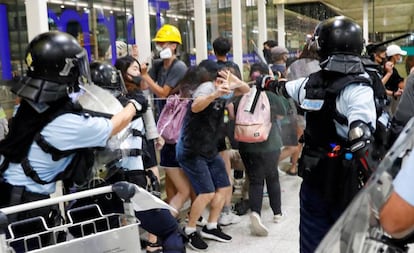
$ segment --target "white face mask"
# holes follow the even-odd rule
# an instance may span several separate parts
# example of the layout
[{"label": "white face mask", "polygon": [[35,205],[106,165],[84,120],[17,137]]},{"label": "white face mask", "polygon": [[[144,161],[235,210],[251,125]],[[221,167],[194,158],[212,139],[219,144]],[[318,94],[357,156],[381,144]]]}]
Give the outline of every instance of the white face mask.
[{"label": "white face mask", "polygon": [[397,63],[402,63],[403,61],[403,57],[401,55],[397,61]]},{"label": "white face mask", "polygon": [[168,59],[172,57],[172,51],[169,47],[165,47],[167,48],[162,49],[159,54],[161,59]]}]

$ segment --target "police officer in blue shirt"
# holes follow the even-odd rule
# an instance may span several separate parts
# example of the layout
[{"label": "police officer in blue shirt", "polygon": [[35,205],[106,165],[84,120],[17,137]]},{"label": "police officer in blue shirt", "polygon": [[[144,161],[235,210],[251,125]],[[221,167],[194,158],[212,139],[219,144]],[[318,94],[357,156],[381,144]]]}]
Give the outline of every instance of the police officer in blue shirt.
[{"label": "police officer in blue shirt", "polygon": [[372,142],[372,133],[375,129],[376,111],[373,91],[369,77],[365,70],[361,60],[361,55],[364,45],[362,31],[359,25],[348,18],[341,16],[322,21],[315,29],[314,40],[318,48],[321,70],[307,77],[287,82],[283,81],[273,81],[267,76],[257,82],[260,88],[269,89],[288,97],[292,97],[305,112],[306,122],[306,128],[304,132],[304,147],[299,161],[298,172],[303,179],[300,191],[300,252],[305,253],[314,252],[319,243],[369,176],[370,165],[367,152]]},{"label": "police officer in blue shirt", "polygon": [[[124,129],[138,112],[145,109],[145,99],[138,101],[131,99],[125,107],[111,118],[93,117],[83,112],[81,107],[76,101],[76,95],[80,90],[80,86],[90,84],[90,77],[89,64],[86,52],[79,44],[75,38],[66,33],[56,31],[43,33],[34,38],[29,44],[26,50],[25,60],[28,67],[27,73],[19,83],[12,87],[12,91],[18,96],[22,98],[20,105],[10,127],[10,131],[6,138],[0,142],[0,196],[0,207],[13,205],[48,198],[55,190],[57,179],[64,179],[67,173],[77,169],[75,181],[79,183],[86,177],[87,171],[93,162],[93,154],[89,148],[96,147],[105,147],[109,138]],[[50,207],[45,207],[20,214],[14,219],[22,219],[34,216],[40,216],[49,217]],[[52,220],[48,220],[49,225],[54,225]]]}]

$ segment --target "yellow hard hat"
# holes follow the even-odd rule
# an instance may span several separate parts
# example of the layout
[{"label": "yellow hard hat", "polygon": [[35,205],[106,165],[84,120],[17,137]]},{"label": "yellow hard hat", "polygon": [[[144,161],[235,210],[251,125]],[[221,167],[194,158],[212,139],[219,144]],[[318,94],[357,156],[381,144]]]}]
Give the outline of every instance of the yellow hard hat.
[{"label": "yellow hard hat", "polygon": [[180,32],[177,27],[173,26],[174,25],[165,24],[160,28],[156,34],[155,38],[151,41],[158,42],[175,42],[181,44],[182,44],[182,41]]}]

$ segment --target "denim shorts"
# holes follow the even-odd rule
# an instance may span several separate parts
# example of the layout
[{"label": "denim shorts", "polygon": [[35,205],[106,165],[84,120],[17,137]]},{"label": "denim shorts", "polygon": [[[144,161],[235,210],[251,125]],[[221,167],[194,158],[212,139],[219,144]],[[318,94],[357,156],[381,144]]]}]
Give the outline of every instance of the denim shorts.
[{"label": "denim shorts", "polygon": [[214,192],[218,189],[230,186],[229,179],[225,167],[224,162],[221,157],[218,153],[214,158],[208,159],[204,157],[193,155],[186,155],[181,152],[177,152],[177,159],[182,168],[188,177],[191,184],[196,194],[210,193]]}]

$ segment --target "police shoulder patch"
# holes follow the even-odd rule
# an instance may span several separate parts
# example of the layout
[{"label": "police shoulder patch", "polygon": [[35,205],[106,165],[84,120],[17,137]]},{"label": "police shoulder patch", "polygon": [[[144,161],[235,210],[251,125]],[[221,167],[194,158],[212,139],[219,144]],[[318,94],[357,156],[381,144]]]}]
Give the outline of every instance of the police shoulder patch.
[{"label": "police shoulder patch", "polygon": [[324,103],[324,100],[322,99],[304,99],[304,100],[300,105],[302,109],[313,111],[317,111],[321,109]]}]

